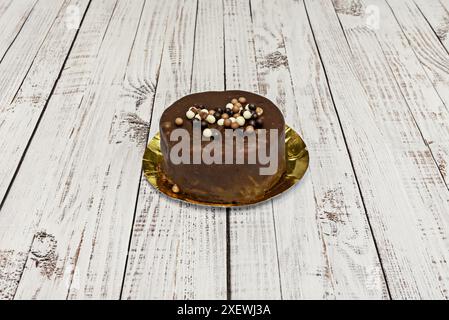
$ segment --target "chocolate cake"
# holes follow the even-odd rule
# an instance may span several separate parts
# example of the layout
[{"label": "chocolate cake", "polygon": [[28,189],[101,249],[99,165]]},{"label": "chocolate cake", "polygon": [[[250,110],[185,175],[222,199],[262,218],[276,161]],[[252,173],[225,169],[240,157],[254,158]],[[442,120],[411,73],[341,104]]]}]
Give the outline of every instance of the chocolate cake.
[{"label": "chocolate cake", "polygon": [[[277,183],[286,171],[285,144],[285,122],[281,111],[269,100],[259,95],[242,91],[196,93],[182,98],[166,109],[160,120],[161,150],[164,158],[161,165],[167,179],[173,186],[173,193],[185,193],[200,201],[216,203],[235,203],[248,202],[263,197],[266,192]],[[185,138],[190,137],[187,146]]]}]

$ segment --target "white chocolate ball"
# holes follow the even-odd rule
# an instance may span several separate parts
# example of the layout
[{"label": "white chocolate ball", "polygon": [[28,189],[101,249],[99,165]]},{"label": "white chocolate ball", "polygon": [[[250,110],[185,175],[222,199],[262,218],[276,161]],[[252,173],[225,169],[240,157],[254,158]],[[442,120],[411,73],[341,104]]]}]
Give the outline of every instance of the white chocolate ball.
[{"label": "white chocolate ball", "polygon": [[223,126],[224,124],[225,119],[219,119],[217,122],[217,123],[219,126]]},{"label": "white chocolate ball", "polygon": [[253,114],[249,111],[245,111],[243,114],[243,116],[246,120],[251,119],[252,115]]},{"label": "white chocolate ball", "polygon": [[203,136],[207,138],[210,138],[212,136],[212,132],[211,129],[207,128],[203,131]]},{"label": "white chocolate ball", "polygon": [[209,115],[206,117],[206,121],[211,124],[212,124],[216,122],[216,118],[212,115]]},{"label": "white chocolate ball", "polygon": [[232,123],[236,122],[236,119],[233,117],[229,118],[229,121],[230,119]]},{"label": "white chocolate ball", "polygon": [[245,122],[246,122],[244,117],[241,116],[237,118],[236,121],[240,126],[244,126]]},{"label": "white chocolate ball", "polygon": [[189,110],[188,112],[187,110],[186,117],[189,119],[193,119],[195,117],[195,113],[191,110]]},{"label": "white chocolate ball", "polygon": [[194,117],[197,119],[201,121],[202,119],[200,115],[198,114]]},{"label": "white chocolate ball", "polygon": [[232,110],[234,106],[232,103],[228,103],[226,106],[226,109],[231,109]]}]

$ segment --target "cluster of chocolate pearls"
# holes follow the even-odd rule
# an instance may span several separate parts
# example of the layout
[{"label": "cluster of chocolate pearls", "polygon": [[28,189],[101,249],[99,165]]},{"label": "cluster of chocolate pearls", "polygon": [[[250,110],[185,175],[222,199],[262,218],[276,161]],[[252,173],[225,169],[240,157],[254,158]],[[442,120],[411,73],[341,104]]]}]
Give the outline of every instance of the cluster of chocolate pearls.
[{"label": "cluster of chocolate pearls", "polygon": [[[217,123],[217,125],[234,129],[244,128],[246,132],[250,133],[255,131],[256,128],[261,128],[263,125],[263,109],[252,104],[247,104],[247,99],[243,97],[233,99],[223,108],[219,107],[216,109],[209,110],[202,107],[191,107],[186,113],[187,119],[195,121],[201,121],[201,126],[205,137],[212,137],[212,132],[209,128],[209,125]],[[182,118],[177,118],[175,121],[176,125],[180,126],[184,123]]]}]

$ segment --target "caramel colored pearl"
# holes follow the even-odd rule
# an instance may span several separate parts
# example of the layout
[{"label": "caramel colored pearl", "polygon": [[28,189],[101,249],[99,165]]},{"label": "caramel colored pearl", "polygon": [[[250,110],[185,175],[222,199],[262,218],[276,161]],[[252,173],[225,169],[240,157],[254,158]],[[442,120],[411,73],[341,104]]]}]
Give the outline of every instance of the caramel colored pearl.
[{"label": "caramel colored pearl", "polygon": [[232,110],[234,114],[236,114],[240,112],[240,107],[239,107],[236,105],[235,104]]},{"label": "caramel colored pearl", "polygon": [[262,108],[258,107],[256,109],[256,114],[259,116],[261,116],[263,113],[264,112]]},{"label": "caramel colored pearl", "polygon": [[165,130],[169,130],[171,127],[171,123],[169,122],[165,122],[162,124],[162,128]]},{"label": "caramel colored pearl", "polygon": [[226,119],[224,120],[229,119],[229,115],[227,113],[223,113],[225,114],[222,114],[221,118],[222,116],[222,119]]},{"label": "caramel colored pearl", "polygon": [[229,119],[225,119],[224,124],[225,127],[231,127],[232,123],[233,122]]},{"label": "caramel colored pearl", "polygon": [[202,120],[205,120],[209,114],[208,111],[206,111],[202,110],[199,114]]},{"label": "caramel colored pearl", "polygon": [[179,187],[175,184],[174,186],[173,184],[172,191],[175,193],[179,193],[180,191]]},{"label": "caramel colored pearl", "polygon": [[183,124],[183,119],[178,117],[177,119],[176,117],[175,124],[178,126],[182,126]]},{"label": "caramel colored pearl", "polygon": [[250,125],[246,127],[245,132],[249,133],[253,133],[254,131],[255,130],[253,126]]},{"label": "caramel colored pearl", "polygon": [[238,100],[238,102],[242,103],[240,104],[245,104],[247,101],[245,97],[240,97]]},{"label": "caramel colored pearl", "polygon": [[237,122],[233,122],[231,125],[231,128],[234,129],[238,129],[240,126]]},{"label": "caramel colored pearl", "polygon": [[235,99],[232,99],[231,103],[234,105],[239,102],[238,101],[238,100],[234,98]]},{"label": "caramel colored pearl", "polygon": [[239,112],[242,107],[242,104],[238,102],[233,106],[237,106],[239,108]]},{"label": "caramel colored pearl", "polygon": [[212,115],[214,115],[216,111],[214,110],[209,110],[209,114]]}]

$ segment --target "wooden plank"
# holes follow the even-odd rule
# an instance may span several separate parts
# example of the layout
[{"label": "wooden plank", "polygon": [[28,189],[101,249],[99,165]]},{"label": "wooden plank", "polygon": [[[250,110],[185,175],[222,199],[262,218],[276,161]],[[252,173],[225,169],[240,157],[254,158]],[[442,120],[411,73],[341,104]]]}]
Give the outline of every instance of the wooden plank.
[{"label": "wooden plank", "polygon": [[[376,39],[371,40],[378,41],[383,53],[387,60],[389,66],[403,96],[423,137],[428,145],[434,159],[438,165],[447,185],[448,185],[447,168],[447,163],[449,163],[449,142],[447,138],[449,134],[449,110],[441,99],[426,71],[425,67],[421,64],[413,48],[410,44],[386,2],[382,0],[368,0],[361,3],[364,7],[373,6],[379,9],[382,14],[382,22],[375,31]],[[351,29],[363,27],[364,23],[363,17],[355,18],[348,17],[346,19],[348,24],[352,24]],[[371,34],[371,39],[375,36]]]},{"label": "wooden plank", "polygon": [[308,175],[296,188],[273,200],[282,294],[282,299],[380,299],[388,296],[379,260],[350,160],[315,45],[303,3],[295,2],[285,5],[281,1],[253,0],[252,4],[259,79],[263,93],[282,109],[288,124],[297,130],[306,140],[312,159]]},{"label": "wooden plank", "polygon": [[6,189],[11,182],[34,131],[60,73],[77,31],[66,27],[66,20],[65,10],[70,5],[76,5],[79,9],[81,19],[89,1],[81,1],[66,1],[41,47],[36,55],[11,103],[5,102],[5,108],[0,114],[0,135],[2,139],[0,143],[2,154],[0,161],[0,199],[3,199]]},{"label": "wooden plank", "polygon": [[19,33],[30,14],[37,0],[24,0],[22,1],[3,1],[0,5],[0,30],[2,30],[0,37],[0,61],[2,61],[3,57],[14,41]]},{"label": "wooden plank", "polygon": [[449,62],[448,47],[445,48],[439,40],[415,3],[411,1],[387,1],[402,30],[406,36],[410,44],[438,93],[445,104],[449,111]]},{"label": "wooden plank", "polygon": [[[226,299],[226,218],[224,210],[183,204],[169,199],[155,190],[142,177],[129,257],[122,297],[126,299]],[[223,72],[222,25],[223,14],[220,1],[197,0],[178,1],[170,16],[168,29],[151,123],[150,138],[159,130],[159,119],[166,107],[176,100],[192,91],[211,90],[223,90]]]},{"label": "wooden plank", "polygon": [[[228,219],[230,270],[228,270],[230,279],[229,298],[234,299],[277,299],[281,297],[274,223],[272,205],[271,201],[248,208],[230,210]],[[254,40],[250,3],[248,1],[224,0],[225,30],[225,54],[226,86],[227,90],[236,89],[259,92],[255,55]]]},{"label": "wooden plank", "polygon": [[[106,0],[93,3],[78,40],[72,53],[69,58],[71,69],[66,69],[68,79],[60,82],[69,86],[56,89],[28,151],[2,210],[2,217],[9,227],[2,245],[11,250],[17,255],[30,253],[16,295],[16,299],[31,298],[118,298],[120,294],[141,168],[141,157],[144,151],[147,128],[144,124],[151,117],[146,99],[151,101],[152,95],[149,88],[145,95],[136,100],[132,83],[127,76],[128,69],[140,69],[142,65],[130,65],[135,44],[142,14],[147,14],[154,33],[144,35],[146,40],[138,46],[139,50],[153,49],[154,60],[140,60],[139,63],[158,64],[157,52],[162,50],[162,37],[165,19],[160,9],[166,4],[157,2],[149,3],[144,12],[144,1],[121,1],[117,3]],[[142,32],[147,32],[150,26],[146,24]],[[147,77],[157,77],[155,73]]]},{"label": "wooden plank", "polygon": [[[394,92],[394,95],[390,95],[390,101],[385,102],[388,114],[394,114],[399,121],[390,124],[390,131],[402,127],[398,124],[406,124],[408,130],[400,129],[399,133],[410,145],[409,149],[415,151],[409,151],[409,156],[423,158],[420,163],[428,167],[424,171],[423,180],[430,184],[439,186],[430,193],[438,192],[442,186],[438,174],[432,170],[432,159],[436,162],[447,185],[447,178],[446,165],[449,160],[449,142],[447,138],[449,134],[449,112],[434,87],[413,49],[385,1],[381,0],[368,0],[361,2],[362,7],[375,6],[382,12],[382,21],[378,28],[370,31],[363,28],[364,20],[349,16],[341,16],[341,20],[348,30],[348,38],[359,37],[363,34],[363,40],[357,40],[366,54],[374,56],[377,52],[377,63],[388,68],[382,73],[377,70],[376,75],[385,77],[389,81],[384,81],[377,79],[376,83],[383,83],[386,90]],[[360,64],[374,58],[360,57]],[[421,142],[422,137],[429,150],[425,150]],[[398,95],[399,91],[406,102],[406,106]],[[448,210],[445,206],[440,206],[440,211]],[[378,122],[388,125],[384,119]],[[410,109],[411,115],[406,111],[406,107]],[[427,202],[431,202],[432,198],[428,197]],[[419,147],[413,146],[414,141]],[[432,204],[438,208],[438,204]]]},{"label": "wooden plank", "polygon": [[449,1],[445,0],[432,1],[414,0],[415,3],[435,33],[438,38],[447,50],[449,47],[449,39],[448,35],[449,29]]},{"label": "wooden plank", "polygon": [[[63,4],[63,0],[51,0],[38,2],[19,35],[10,48],[0,64],[0,133],[3,138],[0,142],[0,147],[5,155],[0,158],[0,204],[3,199],[14,173],[23,150],[16,150],[16,147],[22,144],[26,144],[29,140],[21,140],[16,142],[9,140],[16,138],[12,135],[16,132],[10,132],[10,126],[16,125],[13,121],[22,120],[13,114],[14,110],[11,104],[15,98],[22,84],[34,65],[33,71],[36,72],[42,71],[47,72],[47,70],[41,70],[33,63],[38,53],[43,52],[41,58],[45,56],[45,49],[48,53],[48,46],[41,51],[40,50]],[[37,78],[29,79],[35,83],[43,80],[42,87],[37,88],[35,93],[39,93],[43,98],[48,97],[55,77],[53,67],[47,79],[42,73],[37,81]],[[37,108],[28,108],[29,115],[23,121],[25,124],[29,118],[34,123],[37,121],[43,105],[41,100],[41,104],[37,103]],[[55,68],[62,63],[60,55],[54,62]],[[18,128],[24,128],[24,126],[33,129],[33,125],[21,125],[17,124]],[[60,43],[63,52],[65,48],[65,40]],[[52,40],[54,45],[56,40],[54,38],[45,43],[49,45]],[[29,34],[36,34],[30,39]],[[53,36],[57,31],[53,28]],[[18,132],[19,138],[22,133]]]},{"label": "wooden plank", "polygon": [[[398,94],[385,86],[390,85],[386,76],[389,69],[372,59],[380,59],[382,55],[375,46],[369,48],[379,54],[372,57],[360,49],[359,54],[363,53],[367,62],[362,62],[356,54],[352,55],[334,9],[330,1],[306,1],[306,6],[320,54],[325,68],[331,90],[343,129],[363,196],[364,201],[379,250],[391,293],[393,298],[447,298],[448,274],[447,269],[448,241],[445,235],[449,226],[447,216],[449,199],[448,192],[425,144],[417,138],[416,127],[411,126],[407,127],[400,119],[403,114],[389,113],[388,108],[401,99]],[[408,135],[403,138],[400,134],[400,129],[408,130]],[[338,7],[337,12],[344,14],[344,10]],[[393,128],[396,123],[401,129]]]}]

